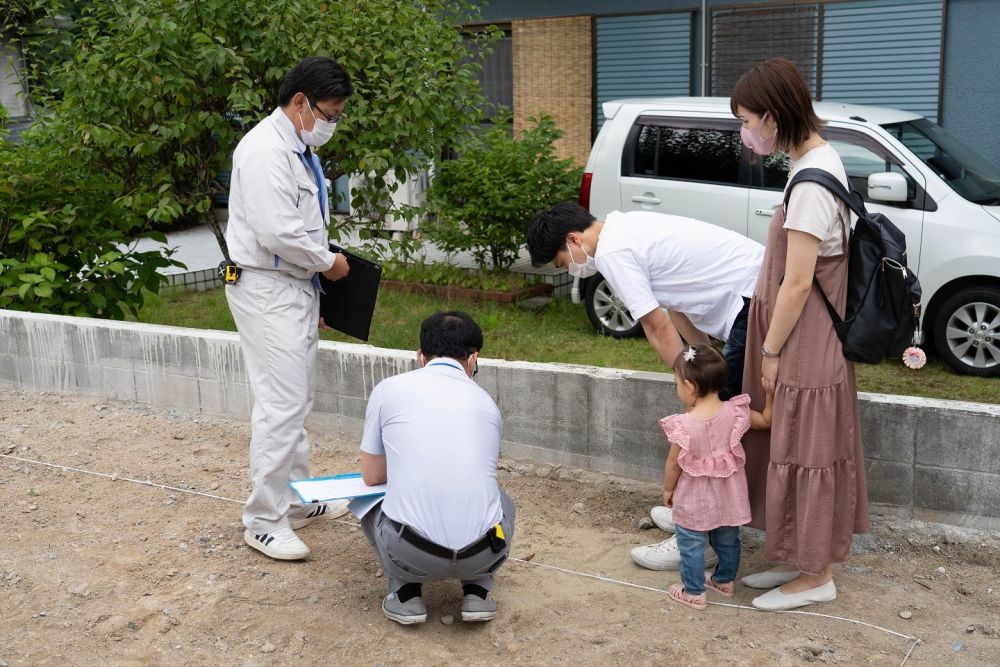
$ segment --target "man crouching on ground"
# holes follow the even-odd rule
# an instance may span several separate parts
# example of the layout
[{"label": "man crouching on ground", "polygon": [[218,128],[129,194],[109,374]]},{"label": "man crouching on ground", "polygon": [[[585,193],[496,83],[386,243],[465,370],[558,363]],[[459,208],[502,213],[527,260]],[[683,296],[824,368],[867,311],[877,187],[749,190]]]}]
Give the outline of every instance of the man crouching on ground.
[{"label": "man crouching on ground", "polygon": [[497,486],[496,471],[502,427],[500,411],[488,393],[473,381],[484,336],[479,326],[464,312],[438,312],[422,322],[417,359],[420,369],[382,380],[371,393],[367,407],[361,454],[361,472],[366,485],[389,482],[384,500],[361,519],[362,530],[377,552],[388,581],[388,593],[381,606],[386,617],[402,624],[424,623],[428,614],[420,593],[423,581],[459,578],[463,589],[462,621],[490,621],[498,608],[490,593],[494,583],[494,573],[507,558],[514,530],[515,508],[512,499]]}]

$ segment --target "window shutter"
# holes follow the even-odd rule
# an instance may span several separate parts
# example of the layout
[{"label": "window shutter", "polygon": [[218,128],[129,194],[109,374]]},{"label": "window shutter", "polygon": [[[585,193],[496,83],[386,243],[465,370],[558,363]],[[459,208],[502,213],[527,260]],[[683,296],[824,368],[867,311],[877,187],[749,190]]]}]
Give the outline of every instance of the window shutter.
[{"label": "window shutter", "polygon": [[715,96],[729,96],[736,81],[754,64],[771,57],[783,57],[793,62],[804,75],[811,90],[815,89],[817,30],[819,7],[817,3],[759,8],[737,8],[713,10],[711,17],[711,94]]},{"label": "window shutter", "polygon": [[603,102],[618,98],[661,96],[685,96],[691,94],[691,48],[692,14],[688,12],[612,17],[596,18],[596,107],[597,129],[604,123],[602,106]]},{"label": "window shutter", "polygon": [[822,99],[899,108],[926,116],[933,121],[937,119],[940,82],[943,0],[866,0],[826,4],[823,37]]}]

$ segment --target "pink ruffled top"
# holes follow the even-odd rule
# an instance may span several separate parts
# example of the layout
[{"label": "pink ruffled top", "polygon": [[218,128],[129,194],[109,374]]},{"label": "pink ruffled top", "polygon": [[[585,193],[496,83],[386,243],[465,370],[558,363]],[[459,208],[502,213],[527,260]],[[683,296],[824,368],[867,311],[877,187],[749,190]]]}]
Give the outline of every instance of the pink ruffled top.
[{"label": "pink ruffled top", "polygon": [[679,525],[690,530],[706,531],[723,526],[736,526],[749,523],[751,518],[746,477],[744,472],[745,456],[741,440],[750,427],[750,397],[744,393],[725,402],[721,410],[708,419],[700,419],[685,413],[668,416],[659,422],[666,439],[680,448],[678,463],[682,471],[673,495],[673,520]]}]

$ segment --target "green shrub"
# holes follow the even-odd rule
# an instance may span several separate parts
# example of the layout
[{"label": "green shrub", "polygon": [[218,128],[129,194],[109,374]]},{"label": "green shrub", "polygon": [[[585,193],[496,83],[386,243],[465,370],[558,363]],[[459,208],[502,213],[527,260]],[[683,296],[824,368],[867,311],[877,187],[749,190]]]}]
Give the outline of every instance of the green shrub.
[{"label": "green shrub", "polygon": [[383,264],[383,277],[390,280],[487,290],[510,291],[533,285],[538,281],[519,274],[504,271],[475,271],[444,263],[430,263],[423,261],[412,263],[397,261],[390,261]]},{"label": "green shrub", "polygon": [[178,264],[159,252],[137,252],[128,246],[143,222],[116,203],[122,183],[93,168],[77,165],[57,146],[32,143],[30,132],[23,145],[13,145],[0,140],[0,308],[121,319],[128,313],[136,314],[144,303],[142,288],[156,291],[165,279],[156,272],[159,268]]},{"label": "green shrub", "polygon": [[516,259],[526,239],[527,225],[531,218],[545,208],[577,196],[582,170],[573,166],[571,159],[555,159],[554,143],[562,134],[551,117],[530,118],[531,125],[517,137],[512,136],[508,114],[500,114],[484,134],[472,137],[458,146],[459,158],[441,163],[428,193],[428,208],[436,217],[421,225],[425,235],[447,252],[470,250],[481,267],[508,268]]},{"label": "green shrub", "polygon": [[[45,132],[124,182],[121,203],[156,225],[208,223],[224,245],[220,229],[211,210],[212,197],[223,193],[216,176],[229,167],[231,153],[246,131],[274,110],[281,77],[297,62],[311,53],[328,56],[345,64],[357,89],[332,140],[318,152],[330,179],[357,172],[368,176],[351,196],[359,218],[346,223],[361,226],[362,237],[382,225],[394,204],[385,192],[389,174],[401,178],[420,169],[469,123],[469,111],[480,104],[477,74],[480,58],[472,57],[457,23],[475,21],[478,11],[468,0],[337,2],[310,0],[260,0],[250,3],[227,0],[17,0],[53,24],[56,16],[75,11],[73,29],[28,42],[27,61],[39,63],[55,38],[64,43],[56,49],[66,57],[44,71],[32,70],[33,99],[46,115]],[[484,46],[499,33],[485,28],[473,42]]]}]

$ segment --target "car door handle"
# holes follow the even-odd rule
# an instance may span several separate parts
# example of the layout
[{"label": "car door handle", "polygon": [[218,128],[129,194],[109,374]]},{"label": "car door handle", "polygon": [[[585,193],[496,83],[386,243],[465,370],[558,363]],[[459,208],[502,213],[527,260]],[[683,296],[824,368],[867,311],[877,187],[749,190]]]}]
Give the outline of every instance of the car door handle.
[{"label": "car door handle", "polygon": [[755,214],[761,216],[767,217],[769,218],[773,216],[780,206],[781,205],[777,205],[771,209],[759,208],[755,209]]},{"label": "car door handle", "polygon": [[631,199],[632,201],[637,203],[654,204],[661,204],[661,199],[655,196],[647,195],[634,195]]}]

